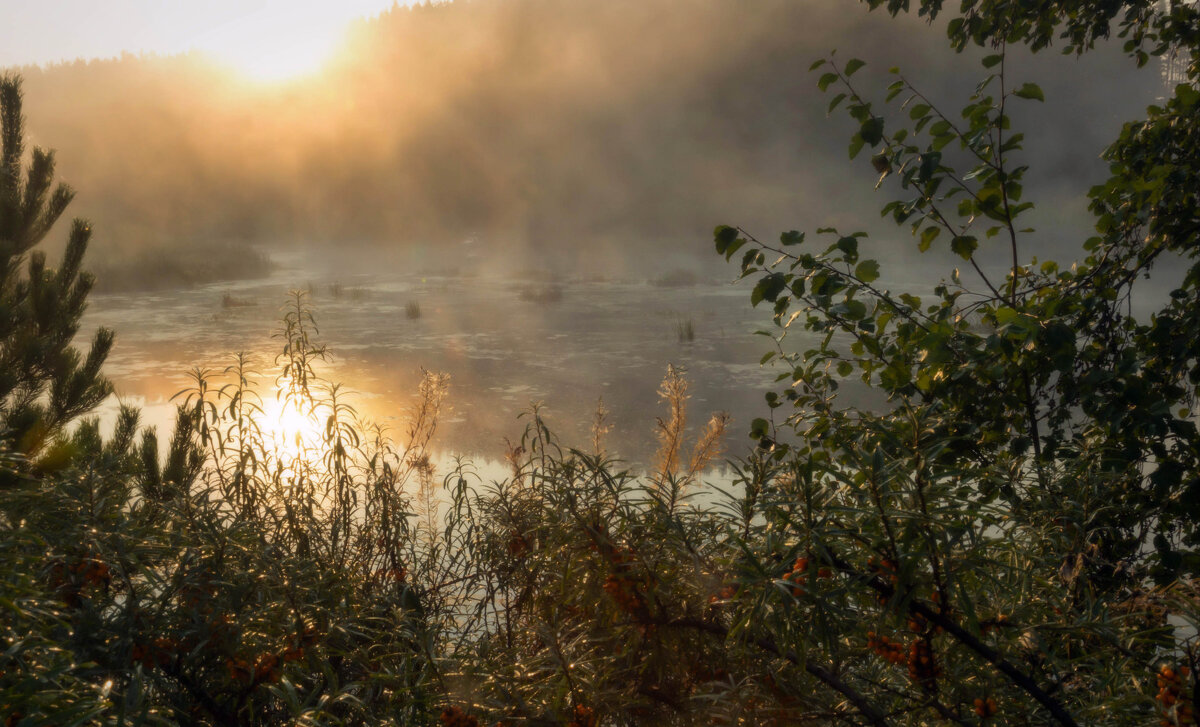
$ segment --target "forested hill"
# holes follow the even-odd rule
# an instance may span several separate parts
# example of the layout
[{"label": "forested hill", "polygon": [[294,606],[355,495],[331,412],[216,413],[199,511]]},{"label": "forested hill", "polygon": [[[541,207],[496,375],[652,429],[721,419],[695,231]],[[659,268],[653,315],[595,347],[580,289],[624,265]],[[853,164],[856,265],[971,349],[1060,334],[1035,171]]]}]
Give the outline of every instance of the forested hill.
[{"label": "forested hill", "polygon": [[[849,200],[869,195],[844,162],[848,130],[841,120],[825,118],[809,65],[833,47],[871,62],[864,74],[898,65],[953,109],[972,86],[975,70],[931,38],[914,17],[892,22],[851,2],[772,0],[462,0],[417,8],[402,7],[353,25],[339,59],[320,75],[281,86],[259,86],[194,54],[170,58],[137,56],[22,70],[29,127],[59,150],[60,175],[81,191],[74,211],[95,221],[101,245],[110,250],[216,241],[347,241],[403,247],[478,238],[497,251],[625,253],[651,243],[673,249],[707,240],[714,223],[735,221],[770,234],[782,228],[855,219]],[[1037,166],[1030,183],[1053,187],[1065,175],[1079,192],[1104,169],[1093,155],[1123,119],[1134,116],[1155,93],[1153,71],[1138,73],[1102,52],[1076,62],[1050,51],[1032,62],[1050,102],[1045,111],[1062,119],[1026,143]],[[1108,83],[1077,90],[1073,80],[1103,74]],[[1072,114],[1091,121],[1083,131],[1069,122]]]}]

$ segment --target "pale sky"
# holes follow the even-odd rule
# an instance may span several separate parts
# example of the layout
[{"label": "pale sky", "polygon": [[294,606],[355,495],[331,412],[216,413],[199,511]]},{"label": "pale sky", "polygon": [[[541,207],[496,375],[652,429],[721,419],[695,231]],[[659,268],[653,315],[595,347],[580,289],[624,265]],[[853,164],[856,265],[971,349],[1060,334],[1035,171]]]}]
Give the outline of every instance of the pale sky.
[{"label": "pale sky", "polygon": [[204,51],[253,75],[283,76],[315,69],[335,46],[349,20],[377,15],[393,5],[392,0],[0,0],[0,67],[119,56],[122,52],[172,54],[193,50]]}]

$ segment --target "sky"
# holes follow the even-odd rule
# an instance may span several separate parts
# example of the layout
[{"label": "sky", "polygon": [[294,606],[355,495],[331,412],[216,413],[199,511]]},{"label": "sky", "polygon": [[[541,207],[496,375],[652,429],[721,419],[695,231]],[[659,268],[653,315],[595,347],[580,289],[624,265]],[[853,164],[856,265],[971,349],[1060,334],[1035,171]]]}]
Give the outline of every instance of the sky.
[{"label": "sky", "polygon": [[0,0],[0,67],[119,56],[122,52],[172,54],[198,49],[250,75],[271,81],[316,70],[335,48],[347,23],[354,18],[374,16],[394,5],[392,0],[69,0]]}]

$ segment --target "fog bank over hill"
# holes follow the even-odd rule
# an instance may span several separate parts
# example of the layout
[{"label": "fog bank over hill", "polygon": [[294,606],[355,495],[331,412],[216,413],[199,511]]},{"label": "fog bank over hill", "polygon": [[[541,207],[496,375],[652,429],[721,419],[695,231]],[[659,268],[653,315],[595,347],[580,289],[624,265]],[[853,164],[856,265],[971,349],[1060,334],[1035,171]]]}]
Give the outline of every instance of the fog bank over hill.
[{"label": "fog bank over hill", "polygon": [[[395,264],[458,265],[463,241],[474,240],[478,264],[500,268],[577,267],[613,272],[679,265],[706,245],[715,223],[737,223],[766,239],[785,229],[834,225],[869,230],[883,195],[873,193],[867,158],[849,162],[844,151],[852,128],[842,116],[828,117],[809,64],[834,48],[870,63],[855,79],[863,93],[881,91],[894,64],[948,109],[957,108],[981,75],[976,56],[945,51],[941,32],[910,16],[894,20],[851,2],[776,0],[460,0],[426,7],[401,7],[352,27],[338,60],[318,76],[275,87],[255,84],[199,56],[134,57],[24,69],[27,118],[33,137],[59,149],[59,174],[80,191],[72,212],[93,219],[98,233],[92,265],[145,251],[204,245],[235,252],[242,243],[356,245]],[[1087,216],[1083,194],[1105,174],[1097,154],[1123,121],[1134,116],[1159,93],[1154,69],[1135,70],[1116,47],[1075,59],[1048,52],[1015,60],[1011,75],[1043,84],[1046,105],[1026,104],[1015,113],[1027,134],[1028,198],[1041,204],[1035,223],[1050,247],[1072,252]]]}]

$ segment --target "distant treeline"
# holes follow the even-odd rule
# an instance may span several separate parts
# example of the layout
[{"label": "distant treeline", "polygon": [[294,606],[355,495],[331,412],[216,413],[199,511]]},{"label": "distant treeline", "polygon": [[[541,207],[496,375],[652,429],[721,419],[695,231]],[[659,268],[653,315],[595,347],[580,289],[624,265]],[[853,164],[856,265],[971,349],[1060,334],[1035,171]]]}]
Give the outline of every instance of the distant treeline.
[{"label": "distant treeline", "polygon": [[[22,69],[30,127],[60,150],[60,175],[82,191],[75,210],[96,222],[100,253],[226,242],[331,241],[402,246],[479,238],[492,253],[620,258],[651,243],[660,251],[703,242],[716,221],[737,219],[772,234],[782,225],[836,223],[853,219],[851,197],[863,194],[846,168],[844,187],[830,170],[845,168],[845,125],[823,117],[809,64],[841,45],[870,61],[866,74],[898,65],[951,107],[971,89],[974,70],[917,30],[915,17],[892,23],[852,3],[786,0],[460,0],[415,8],[399,7],[352,27],[339,60],[319,76],[272,88],[255,85],[195,54],[172,57],[141,56]],[[1152,70],[1140,75],[1102,52],[1074,61],[1051,52],[1031,62],[1050,100],[1044,129],[1026,145],[1038,163],[1030,182],[1076,194],[1103,171],[1093,152],[1124,118],[1134,116],[1155,93]],[[1105,78],[1105,84],[1075,85],[1080,78]],[[1089,118],[1087,128],[1070,124],[1070,118]]]},{"label": "distant treeline", "polygon": [[143,292],[191,287],[217,281],[243,280],[264,277],[271,271],[271,262],[267,255],[252,247],[240,243],[225,242],[185,246],[153,245],[134,250],[124,250],[112,255],[103,255],[90,267],[96,276],[95,292]]}]

